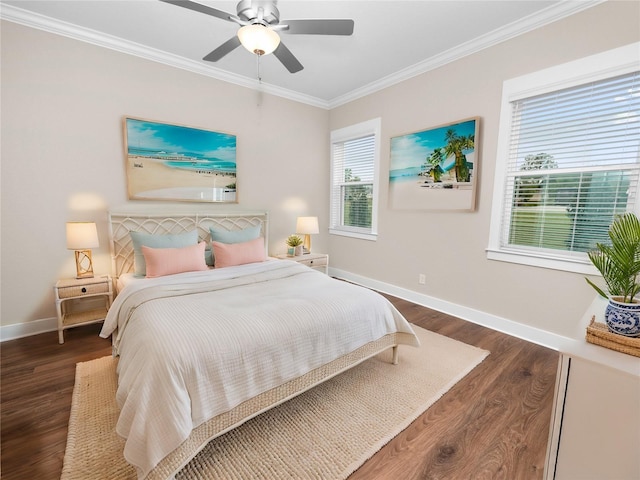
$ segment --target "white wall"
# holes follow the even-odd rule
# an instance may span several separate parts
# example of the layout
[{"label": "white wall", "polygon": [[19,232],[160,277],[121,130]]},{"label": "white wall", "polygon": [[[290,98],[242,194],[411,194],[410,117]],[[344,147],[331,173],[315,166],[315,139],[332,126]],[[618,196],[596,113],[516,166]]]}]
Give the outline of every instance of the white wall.
[{"label": "white wall", "polygon": [[[388,178],[382,180],[378,242],[333,236],[328,240],[332,267],[424,295],[428,304],[431,297],[465,307],[472,317],[484,313],[561,335],[576,337],[576,326],[595,294],[580,275],[487,260],[485,250],[488,243],[502,85],[504,80],[640,40],[640,3],[609,1],[567,18],[459,60],[399,84],[331,110],[330,129],[337,129],[375,117],[382,117],[382,172],[387,174],[389,166],[389,138],[472,117],[481,117],[480,135],[476,140],[480,164],[477,210],[472,213],[437,213],[424,210],[394,210],[388,206]],[[419,273],[426,274],[426,285],[418,285]],[[584,336],[584,328],[577,335]]]},{"label": "white wall", "polygon": [[[284,253],[286,236],[295,231],[295,220],[298,215],[317,215],[322,219],[327,219],[328,145],[328,114],[326,110],[272,96],[138,58],[8,22],[2,22],[1,173],[2,226],[1,238],[2,298],[1,322],[3,326],[55,317],[53,286],[57,278],[75,276],[73,252],[65,249],[65,221],[84,220],[98,222],[100,247],[94,250],[94,269],[98,274],[110,270],[107,222],[107,209],[129,203],[126,196],[122,119],[125,115],[237,134],[238,186],[239,204],[193,204],[195,208],[205,208],[213,211],[266,209],[270,214],[270,253]],[[326,235],[316,235],[313,243],[319,251],[327,250]]]}]

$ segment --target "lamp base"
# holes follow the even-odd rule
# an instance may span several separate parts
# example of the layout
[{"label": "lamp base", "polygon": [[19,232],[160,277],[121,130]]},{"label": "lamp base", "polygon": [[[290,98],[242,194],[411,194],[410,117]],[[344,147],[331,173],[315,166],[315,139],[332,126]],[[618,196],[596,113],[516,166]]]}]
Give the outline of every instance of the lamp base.
[{"label": "lamp base", "polygon": [[311,238],[310,234],[306,234],[304,235],[303,246],[303,254],[310,254],[311,252]]},{"label": "lamp base", "polygon": [[94,277],[93,267],[92,263],[91,250],[75,250],[76,270],[77,273],[76,278],[90,278]]}]

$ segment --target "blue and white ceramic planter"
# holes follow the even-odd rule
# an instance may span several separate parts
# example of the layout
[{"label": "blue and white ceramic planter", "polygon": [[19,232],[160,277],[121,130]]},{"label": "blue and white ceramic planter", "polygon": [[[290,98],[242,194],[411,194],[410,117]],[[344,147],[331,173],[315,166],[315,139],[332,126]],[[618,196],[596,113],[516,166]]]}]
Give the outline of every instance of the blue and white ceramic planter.
[{"label": "blue and white ceramic planter", "polygon": [[605,321],[610,331],[625,336],[632,337],[636,337],[640,336],[640,303],[624,303],[620,301],[622,297],[611,297],[605,311]]}]

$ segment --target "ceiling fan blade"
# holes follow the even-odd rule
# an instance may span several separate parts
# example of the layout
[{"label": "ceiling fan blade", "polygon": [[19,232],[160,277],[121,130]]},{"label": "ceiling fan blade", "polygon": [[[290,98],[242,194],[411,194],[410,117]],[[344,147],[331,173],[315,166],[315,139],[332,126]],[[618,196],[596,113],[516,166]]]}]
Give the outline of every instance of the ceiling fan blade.
[{"label": "ceiling fan blade", "polygon": [[288,25],[288,29],[285,28],[283,31],[290,34],[306,34],[329,35],[352,35],[354,28],[354,21],[350,19],[303,19],[299,20],[282,20],[279,25]]},{"label": "ceiling fan blade", "polygon": [[215,62],[219,60],[242,44],[236,34],[234,36],[204,57],[203,60],[213,62]]},{"label": "ceiling fan blade", "polygon": [[286,46],[281,42],[273,53],[287,69],[291,73],[295,73],[303,69],[303,66]]},{"label": "ceiling fan blade", "polygon": [[210,7],[204,5],[199,3],[188,0],[159,0],[163,2],[168,3],[192,10],[197,12],[202,13],[216,17],[225,20],[235,22],[234,18],[235,15]]}]

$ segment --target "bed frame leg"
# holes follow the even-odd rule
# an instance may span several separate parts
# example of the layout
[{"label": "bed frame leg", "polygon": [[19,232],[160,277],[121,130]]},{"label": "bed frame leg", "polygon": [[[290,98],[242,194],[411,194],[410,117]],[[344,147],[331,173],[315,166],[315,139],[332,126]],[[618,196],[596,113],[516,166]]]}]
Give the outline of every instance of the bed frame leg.
[{"label": "bed frame leg", "polygon": [[392,347],[392,363],[393,365],[397,365],[398,363],[398,345],[396,345]]}]

